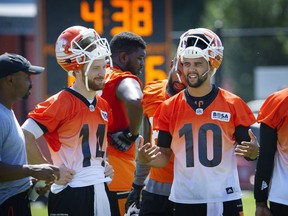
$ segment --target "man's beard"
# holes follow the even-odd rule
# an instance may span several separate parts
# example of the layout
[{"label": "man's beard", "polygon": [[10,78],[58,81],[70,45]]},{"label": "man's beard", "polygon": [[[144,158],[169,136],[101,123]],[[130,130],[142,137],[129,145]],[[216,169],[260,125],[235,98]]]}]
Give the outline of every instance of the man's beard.
[{"label": "man's beard", "polygon": [[186,76],[186,81],[190,88],[191,87],[196,88],[200,87],[207,79],[208,77],[207,73],[204,77],[200,76],[199,77],[196,83],[190,83],[189,80],[188,76]]},{"label": "man's beard", "polygon": [[[182,83],[181,85],[178,81],[172,81],[172,79],[169,79],[167,85],[167,91],[170,96],[172,96],[178,93],[184,89],[185,89],[185,87]],[[174,87],[178,85],[179,86],[180,84],[182,88],[181,89],[177,88]]]},{"label": "man's beard", "polygon": [[104,87],[105,82],[104,84],[104,82],[100,84],[96,84],[93,80],[88,79],[88,86],[90,90],[95,91],[102,90]]},{"label": "man's beard", "polygon": [[131,60],[129,59],[124,68],[124,71],[128,71],[132,73],[133,75],[138,76],[141,74],[141,71],[134,70],[136,69],[132,67]]}]

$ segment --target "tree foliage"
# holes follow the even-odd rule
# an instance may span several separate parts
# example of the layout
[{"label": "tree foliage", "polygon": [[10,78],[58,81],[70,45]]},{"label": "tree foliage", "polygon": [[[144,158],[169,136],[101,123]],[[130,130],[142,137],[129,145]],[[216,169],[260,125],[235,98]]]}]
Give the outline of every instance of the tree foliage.
[{"label": "tree foliage", "polygon": [[[200,26],[212,29],[219,33],[225,47],[224,54],[224,59],[220,70],[217,75],[221,77],[221,83],[223,87],[226,87],[240,96],[246,101],[254,99],[253,89],[254,83],[253,73],[256,66],[268,66],[287,65],[288,49],[288,0],[275,0],[271,1],[265,0],[223,0],[219,1],[207,0],[201,3],[196,0],[201,12],[198,18]],[[181,18],[185,17],[185,13],[192,15],[191,10],[191,6],[195,1],[189,3],[177,4],[183,10],[176,9],[183,14]],[[182,27],[185,23],[184,31],[191,27],[189,20],[184,21],[181,19]],[[174,16],[175,24],[180,19]],[[220,23],[222,28],[217,30],[216,27]],[[195,12],[198,10],[193,7]]]}]

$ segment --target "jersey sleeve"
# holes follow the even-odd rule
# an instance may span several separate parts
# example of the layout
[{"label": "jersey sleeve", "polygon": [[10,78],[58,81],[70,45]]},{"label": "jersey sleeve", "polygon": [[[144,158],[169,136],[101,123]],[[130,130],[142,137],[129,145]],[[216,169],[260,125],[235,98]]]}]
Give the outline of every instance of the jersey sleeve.
[{"label": "jersey sleeve", "polygon": [[168,110],[166,108],[165,102],[161,102],[163,103],[156,109],[153,119],[153,130],[156,130],[169,131],[169,114],[167,112]]},{"label": "jersey sleeve", "polygon": [[143,90],[143,97],[141,102],[142,102],[143,111],[144,115],[145,115],[149,118],[153,116],[155,111],[158,107],[166,98],[165,88],[166,86],[167,80],[160,80],[156,81],[153,81],[148,83]]},{"label": "jersey sleeve", "polygon": [[236,127],[241,125],[246,127],[251,125],[255,123],[256,121],[256,119],[253,113],[246,103],[240,98],[239,97],[235,97],[231,103],[232,104],[233,102],[233,107],[235,114],[234,120],[235,124],[235,128]]},{"label": "jersey sleeve", "polygon": [[47,132],[51,132],[55,130],[63,119],[68,115],[66,114],[70,112],[68,108],[72,106],[67,98],[68,97],[69,96],[65,94],[67,97],[63,96],[60,92],[59,94],[53,96],[49,98],[45,101],[38,104],[35,108],[35,109],[28,113],[28,117],[32,118],[40,126],[44,133]]},{"label": "jersey sleeve", "polygon": [[288,105],[288,96],[287,98],[288,92],[288,88],[286,89],[283,90],[285,91],[274,93],[267,98],[260,109],[257,119],[258,123],[264,123],[270,127],[275,129],[280,124],[282,119],[283,119],[283,116],[287,115]]}]

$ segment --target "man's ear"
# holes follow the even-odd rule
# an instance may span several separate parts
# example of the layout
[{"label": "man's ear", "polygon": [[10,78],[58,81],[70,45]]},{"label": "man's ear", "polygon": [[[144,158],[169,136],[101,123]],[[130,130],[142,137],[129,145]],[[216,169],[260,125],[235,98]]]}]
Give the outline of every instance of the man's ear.
[{"label": "man's ear", "polygon": [[78,70],[73,71],[73,76],[74,74],[75,78],[79,76],[81,76],[82,72],[80,69]]},{"label": "man's ear", "polygon": [[3,81],[4,79],[5,81],[8,85],[12,85],[13,83],[13,75],[8,75],[5,77],[3,77]]},{"label": "man's ear", "polygon": [[128,56],[126,52],[120,52],[119,56],[119,60],[121,64],[125,65],[128,60]]}]

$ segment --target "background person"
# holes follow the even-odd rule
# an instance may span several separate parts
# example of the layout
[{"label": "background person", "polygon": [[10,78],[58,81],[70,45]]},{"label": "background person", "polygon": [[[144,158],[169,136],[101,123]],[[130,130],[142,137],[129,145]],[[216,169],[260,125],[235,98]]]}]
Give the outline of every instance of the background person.
[{"label": "background person", "polygon": [[266,99],[259,112],[257,119],[260,124],[260,147],[259,156],[256,169],[254,191],[254,195],[256,202],[256,216],[282,216],[287,215],[288,209],[288,190],[287,186],[288,170],[288,138],[287,134],[288,130],[288,87],[272,94]]},{"label": "background person", "polygon": [[45,180],[48,185],[60,177],[60,175],[58,167],[48,164],[29,165],[27,159],[25,145],[25,140],[23,132],[19,124],[13,111],[13,106],[16,101],[20,99],[27,99],[30,94],[30,91],[32,87],[31,77],[29,76],[42,73],[45,69],[42,67],[31,65],[29,61],[21,55],[10,53],[5,53],[0,56],[0,215],[24,215],[26,216],[31,215],[30,204],[28,198],[28,192],[32,184],[30,179],[30,175],[38,180]]},{"label": "background person", "polygon": [[[144,59],[146,55],[146,43],[139,35],[129,32],[121,32],[113,37],[110,42],[113,64],[113,72],[106,74],[106,79],[105,86],[102,93],[102,97],[107,101],[112,109],[113,119],[113,124],[109,126],[108,131],[108,156],[109,162],[113,167],[115,171],[115,175],[112,182],[108,185],[109,189],[108,195],[110,201],[112,216],[123,216],[125,212],[125,204],[127,196],[130,191],[133,180],[133,174],[136,166],[135,157],[136,153],[135,142],[138,136],[142,121],[143,111],[141,103],[142,95],[142,83],[138,77],[141,73],[144,67]],[[107,69],[111,71],[111,67]]]},{"label": "background person", "polygon": [[[173,156],[167,165],[161,169],[157,168],[151,168],[148,166],[143,165],[137,161],[136,169],[132,186],[133,188],[127,199],[125,206],[127,214],[125,215],[132,215],[128,213],[134,211],[139,212],[139,215],[173,215],[173,205],[168,199],[170,193],[173,177]],[[182,71],[182,65],[180,64],[176,67],[176,58],[170,63],[172,64],[169,73],[168,79],[162,80],[152,81],[147,84],[143,90],[143,96],[142,103],[144,114],[144,119],[143,124],[148,125],[144,127],[144,140],[153,144],[151,145],[156,145],[157,141],[158,131],[153,130],[153,115],[160,104],[165,100],[185,89],[187,84]],[[142,191],[145,184],[145,181],[149,174],[149,178],[144,191]],[[140,203],[140,196],[141,198],[141,206]],[[142,192],[142,198],[141,195],[141,190]]]}]

